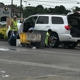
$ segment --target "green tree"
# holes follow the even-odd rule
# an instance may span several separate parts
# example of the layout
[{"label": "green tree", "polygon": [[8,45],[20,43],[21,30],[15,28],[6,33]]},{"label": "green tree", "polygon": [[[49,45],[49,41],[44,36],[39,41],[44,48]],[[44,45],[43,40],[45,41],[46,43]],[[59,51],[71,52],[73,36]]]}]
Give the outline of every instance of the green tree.
[{"label": "green tree", "polygon": [[36,14],[40,13],[38,14],[43,13],[44,13],[44,9],[42,5],[38,5],[35,9]]},{"label": "green tree", "polygon": [[43,13],[48,14],[68,14],[66,13],[70,12],[70,10],[66,10],[66,8],[65,7],[61,5],[62,6],[57,6],[54,8],[45,8],[41,5],[39,5],[35,7],[30,6],[26,6],[24,10],[23,11],[24,17],[26,17],[30,15],[37,14],[45,14]]},{"label": "green tree", "polygon": [[25,10],[24,8],[23,13],[24,17],[26,17],[32,15],[36,13],[35,11],[35,7],[27,6],[29,7],[25,7]]},{"label": "green tree", "polygon": [[74,8],[73,12],[78,11],[80,11],[80,8],[79,7],[75,7],[75,10]]},{"label": "green tree", "polygon": [[65,8],[65,7],[61,5],[62,6],[56,6],[55,9],[55,13],[58,14],[65,14],[66,9]]}]

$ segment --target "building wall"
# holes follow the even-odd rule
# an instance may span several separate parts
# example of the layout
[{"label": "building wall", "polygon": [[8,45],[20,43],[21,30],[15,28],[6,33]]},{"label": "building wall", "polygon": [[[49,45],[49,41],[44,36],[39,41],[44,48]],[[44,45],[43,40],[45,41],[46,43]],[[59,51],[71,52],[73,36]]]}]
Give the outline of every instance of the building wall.
[{"label": "building wall", "polygon": [[0,21],[5,21],[7,17],[11,17],[11,9],[7,7],[4,7],[0,8]]},{"label": "building wall", "polygon": [[[7,9],[5,9],[6,7],[2,7],[2,8],[0,8],[0,21],[2,21],[2,18],[4,18],[4,17],[7,18],[7,17],[11,18],[13,15],[17,14],[18,16],[20,16],[20,12],[19,13],[18,12],[16,13],[16,12],[11,12],[11,8],[7,7]],[[21,18],[23,18],[23,13],[21,14]],[[5,20],[5,19],[4,20]]]},{"label": "building wall", "polygon": [[0,9],[0,17],[7,16],[7,17],[11,17],[11,9],[9,7],[6,11],[5,8],[5,7],[1,8]]}]

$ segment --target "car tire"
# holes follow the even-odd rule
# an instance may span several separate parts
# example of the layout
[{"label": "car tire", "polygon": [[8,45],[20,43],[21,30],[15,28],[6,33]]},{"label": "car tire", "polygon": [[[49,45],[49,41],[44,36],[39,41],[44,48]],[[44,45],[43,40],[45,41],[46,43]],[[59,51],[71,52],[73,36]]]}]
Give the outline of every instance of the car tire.
[{"label": "car tire", "polygon": [[53,33],[51,37],[53,37],[51,43],[50,41],[49,46],[53,48],[57,48],[59,45],[59,39],[57,34]]},{"label": "car tire", "polygon": [[26,47],[26,44],[25,43],[21,43],[22,47]]},{"label": "car tire", "polygon": [[78,43],[76,42],[72,43],[68,43],[67,46],[69,49],[72,49],[76,47]]}]

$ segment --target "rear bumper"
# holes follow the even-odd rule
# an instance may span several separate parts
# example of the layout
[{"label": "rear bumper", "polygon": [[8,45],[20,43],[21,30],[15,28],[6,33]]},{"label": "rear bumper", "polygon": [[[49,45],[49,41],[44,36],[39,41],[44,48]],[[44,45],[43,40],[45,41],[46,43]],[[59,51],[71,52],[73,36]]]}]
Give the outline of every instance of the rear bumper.
[{"label": "rear bumper", "polygon": [[79,42],[80,40],[80,38],[74,37],[73,37],[69,34],[63,34],[59,35],[59,38],[60,42]]}]

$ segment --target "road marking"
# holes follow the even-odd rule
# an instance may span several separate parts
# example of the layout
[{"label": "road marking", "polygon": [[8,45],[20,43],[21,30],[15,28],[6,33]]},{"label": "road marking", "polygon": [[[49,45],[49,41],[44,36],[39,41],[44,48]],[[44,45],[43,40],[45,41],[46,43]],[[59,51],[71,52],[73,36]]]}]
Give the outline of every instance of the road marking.
[{"label": "road marking", "polygon": [[2,73],[6,73],[6,71],[0,71]]},{"label": "road marking", "polygon": [[4,75],[3,73],[2,78],[7,78],[11,75]]},{"label": "road marking", "polygon": [[9,49],[5,48],[0,48],[0,51],[9,51]]},{"label": "road marking", "polygon": [[[33,51],[36,52],[44,53],[48,53],[51,54],[49,53],[53,54],[51,53],[63,54],[69,54],[67,53],[62,52],[64,53],[60,52],[58,52],[48,51],[36,49],[37,50],[29,49],[17,49],[5,48],[0,48],[0,51],[15,51],[20,52],[18,51],[24,52],[22,51],[33,52]],[[21,53],[16,53],[19,54]]]},{"label": "road marking", "polygon": [[[34,52],[47,53],[56,53],[63,54],[62,52],[58,52],[48,51],[36,49],[18,49],[12,48],[14,49],[8,48],[0,48],[0,51],[24,51],[33,52],[34,50]],[[63,53],[65,54],[67,54],[67,53]]]},{"label": "road marking", "polygon": [[[59,54],[65,54],[70,55],[74,53],[63,52],[58,51],[60,52],[57,51],[51,51],[47,49],[37,49],[25,48],[26,49],[22,48],[0,48],[0,51],[13,51],[17,52],[15,51],[20,52],[18,51],[24,52],[22,51],[26,52],[24,51],[30,52],[34,52],[32,51],[37,52],[43,53],[47,54],[45,53],[54,54],[52,53]],[[80,55],[80,54],[76,54],[78,55]],[[16,53],[19,54],[21,53]],[[75,55],[75,54],[74,54],[74,55]]]},{"label": "road marking", "polygon": [[0,61],[4,62],[8,64],[16,64],[25,65],[34,66],[41,67],[52,68],[65,70],[73,71],[80,72],[80,69],[68,67],[69,66],[61,66],[55,65],[51,64],[53,65],[49,64],[37,63],[29,62],[25,61],[27,62],[23,61],[19,61],[13,60],[4,59],[0,59]]},{"label": "road marking", "polygon": [[50,75],[46,75],[35,77],[35,79],[45,78],[50,77],[55,77],[60,75],[56,75],[48,74]]}]

